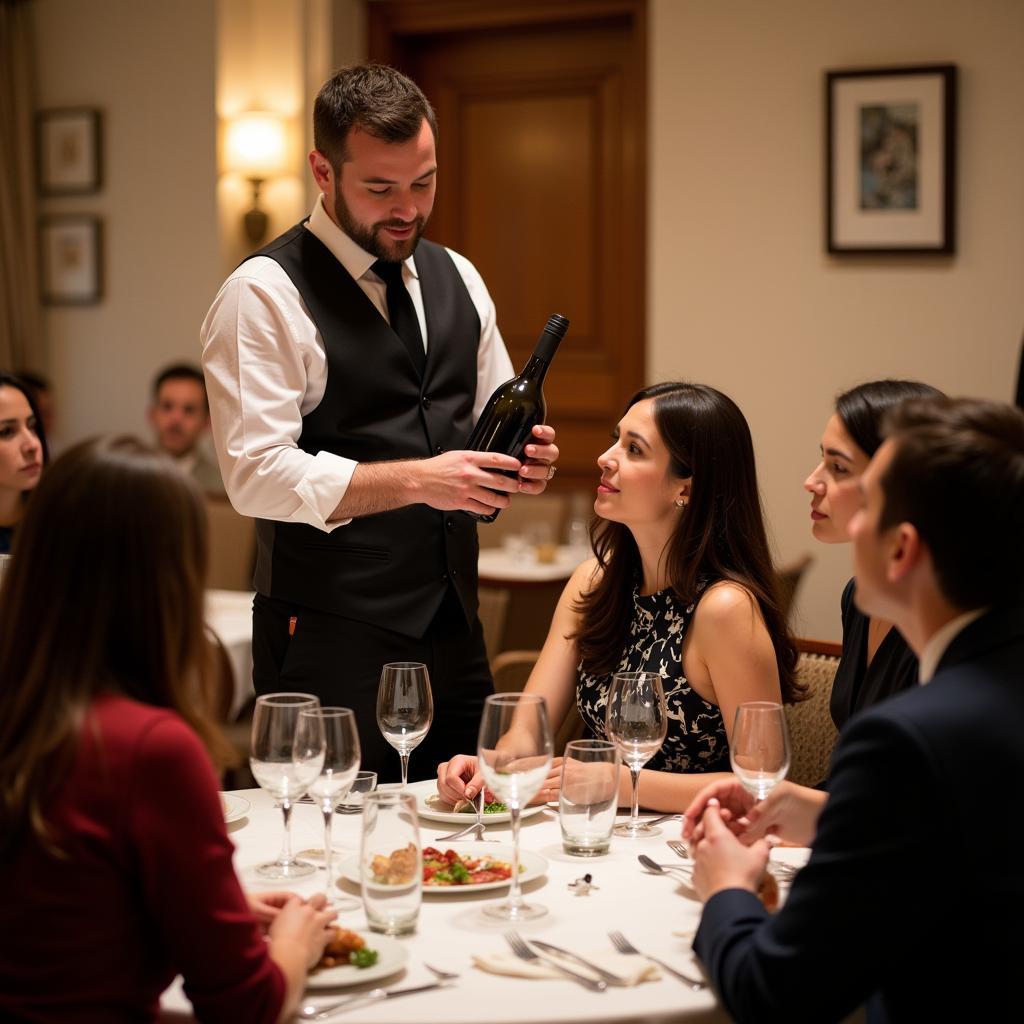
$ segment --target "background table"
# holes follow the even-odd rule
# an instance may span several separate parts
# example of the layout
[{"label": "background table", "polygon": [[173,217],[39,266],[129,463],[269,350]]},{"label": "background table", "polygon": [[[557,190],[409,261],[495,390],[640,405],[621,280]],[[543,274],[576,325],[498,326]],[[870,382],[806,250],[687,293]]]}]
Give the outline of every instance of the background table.
[{"label": "background table", "polygon": [[231,663],[234,680],[234,697],[231,710],[232,718],[236,717],[245,705],[254,695],[252,680],[252,606],[254,594],[250,591],[241,591],[210,589],[205,592],[205,619],[221,641]]},{"label": "background table", "polygon": [[[449,988],[359,1009],[337,1019],[395,1024],[466,1024],[476,1021],[492,1024],[592,1024],[593,1020],[645,1022],[723,1022],[728,1019],[709,988],[698,993],[672,977],[593,994],[568,981],[510,978],[489,974],[471,965],[473,953],[509,951],[501,935],[511,926],[487,921],[480,912],[484,903],[505,898],[506,889],[475,895],[425,896],[416,934],[399,939],[411,953],[405,971],[379,984],[414,984],[431,979],[423,961],[462,976]],[[638,947],[688,972],[701,973],[689,949],[701,909],[691,890],[671,878],[645,873],[636,862],[637,854],[646,853],[658,860],[674,859],[665,842],[678,836],[678,822],[667,822],[660,837],[636,840],[614,837],[608,856],[576,859],[562,852],[556,813],[548,811],[522,822],[522,847],[542,854],[551,863],[547,876],[523,886],[527,899],[548,906],[548,915],[518,927],[523,936],[541,938],[580,952],[612,950],[606,932],[618,928]],[[238,793],[252,805],[249,815],[228,827],[236,844],[235,866],[246,888],[280,888],[257,881],[253,867],[276,857],[282,838],[282,815],[260,789]],[[322,848],[322,818],[317,807],[299,803],[292,815],[293,849]],[[361,816],[335,816],[335,846],[346,850],[340,859],[357,853]],[[360,931],[373,944],[362,909],[341,912],[339,924]],[[421,818],[421,843],[428,845],[453,827]],[[325,875],[321,871],[292,885],[293,890],[307,896],[322,889]],[[598,888],[586,896],[574,896],[567,884],[589,871]],[[313,1002],[323,1003],[373,987],[372,983],[349,989],[310,993]],[[178,984],[164,996],[165,1010],[187,1011],[187,1002]],[[510,842],[509,826],[489,826],[488,837]],[[772,856],[799,860],[806,851],[782,850]],[[357,888],[342,882],[345,891],[358,896]]]}]

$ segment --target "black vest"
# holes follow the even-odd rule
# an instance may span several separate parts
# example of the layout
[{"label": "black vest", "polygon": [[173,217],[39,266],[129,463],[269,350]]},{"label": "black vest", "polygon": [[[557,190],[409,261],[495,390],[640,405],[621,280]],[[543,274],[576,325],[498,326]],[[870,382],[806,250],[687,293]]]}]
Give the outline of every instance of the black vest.
[{"label": "black vest", "polygon": [[[294,283],[324,343],[327,357],[326,391],[319,405],[303,417],[299,448],[314,455],[324,450],[359,462],[417,459],[462,447],[471,431],[481,322],[462,279],[445,248],[422,240],[416,250],[416,264],[424,301],[429,346],[422,382],[402,342],[354,280],[320,240],[300,223],[256,253],[275,260]],[[384,627],[415,637],[423,636],[450,585],[454,585],[469,621],[476,615],[478,545],[475,522],[465,514],[440,512],[421,504],[359,518],[328,533],[306,524],[257,520],[258,547],[255,588],[264,595]]]}]

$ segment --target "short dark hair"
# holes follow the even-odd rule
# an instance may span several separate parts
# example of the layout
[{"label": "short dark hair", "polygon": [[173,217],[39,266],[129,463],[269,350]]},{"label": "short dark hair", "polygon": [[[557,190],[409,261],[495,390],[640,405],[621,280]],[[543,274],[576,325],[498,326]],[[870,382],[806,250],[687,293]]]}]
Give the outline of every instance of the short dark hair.
[{"label": "short dark hair", "polygon": [[152,394],[154,399],[158,398],[160,390],[164,383],[171,380],[188,380],[196,382],[202,387],[207,407],[205,378],[201,370],[193,364],[187,363],[178,363],[167,366],[158,373],[153,382]]},{"label": "short dark hair", "polygon": [[349,133],[356,127],[381,140],[394,143],[407,142],[418,134],[424,119],[428,122],[436,140],[437,126],[434,110],[424,94],[412,80],[392,67],[371,63],[344,67],[335,73],[322,87],[315,101],[313,115],[314,145],[330,162],[335,174],[346,157],[346,144]]},{"label": "short dark hair", "polygon": [[884,502],[879,527],[882,531],[904,521],[912,524],[929,549],[941,591],[951,604],[964,610],[1018,601],[1024,593],[1024,412],[1008,404],[993,401],[939,398],[908,401],[890,411],[883,427],[895,443],[894,457],[881,480]]},{"label": "short dark hair", "polygon": [[846,431],[862,451],[870,458],[881,445],[883,437],[881,424],[885,414],[892,408],[907,399],[937,397],[942,396],[942,392],[928,384],[909,380],[885,379],[861,384],[841,394],[836,398],[835,409]]}]

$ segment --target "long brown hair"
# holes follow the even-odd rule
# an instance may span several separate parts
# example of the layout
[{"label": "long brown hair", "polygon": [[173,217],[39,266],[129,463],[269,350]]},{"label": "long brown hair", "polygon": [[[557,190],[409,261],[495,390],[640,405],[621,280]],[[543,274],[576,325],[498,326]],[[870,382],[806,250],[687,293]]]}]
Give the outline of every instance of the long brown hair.
[{"label": "long brown hair", "polygon": [[229,746],[204,711],[202,696],[211,693],[213,664],[203,625],[203,597],[207,552],[205,513],[196,486],[161,456],[130,437],[84,441],[56,460],[43,476],[33,497],[32,515],[22,525],[0,592],[0,852],[8,853],[31,834],[55,850],[46,822],[47,797],[67,778],[90,703],[100,692],[115,692],[145,703],[174,710],[202,737],[216,765],[230,759]]},{"label": "long brown hair", "polygon": [[[793,680],[798,653],[787,629],[778,594],[777,578],[771,560],[756,477],[753,445],[746,419],[733,401],[716,389],[700,384],[666,382],[642,389],[629,400],[626,409],[645,399],[654,399],[654,420],[670,454],[670,472],[680,479],[693,479],[688,504],[668,545],[666,560],[669,583],[683,605],[696,602],[700,583],[730,580],[746,588],[755,597],[775,650],[783,699],[788,701],[800,696]],[[639,551],[631,531],[625,525],[596,519],[591,524],[591,539],[602,572],[592,589],[582,595],[576,609],[582,619],[575,637],[584,667],[594,674],[606,674],[618,668],[632,611],[632,589],[641,569]]]}]

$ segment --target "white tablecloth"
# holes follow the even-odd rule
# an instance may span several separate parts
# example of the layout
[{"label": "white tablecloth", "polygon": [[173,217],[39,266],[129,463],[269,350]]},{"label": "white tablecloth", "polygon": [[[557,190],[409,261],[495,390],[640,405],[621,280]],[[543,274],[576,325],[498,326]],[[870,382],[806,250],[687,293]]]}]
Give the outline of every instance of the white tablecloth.
[{"label": "white tablecloth", "polygon": [[252,592],[210,589],[206,591],[205,616],[207,622],[223,643],[231,663],[234,677],[234,699],[232,705],[232,717],[236,716],[253,694],[252,673],[253,669],[251,645],[252,639],[252,604],[254,596]]},{"label": "white tablecloth", "polygon": [[[468,1024],[475,1021],[499,1024],[634,1021],[649,1024],[672,1021],[724,1022],[727,1018],[709,988],[699,993],[670,976],[632,988],[613,988],[603,993],[589,993],[570,981],[505,978],[486,973],[471,964],[475,952],[508,952],[502,934],[509,926],[487,921],[479,911],[487,901],[504,899],[505,889],[477,895],[425,896],[416,934],[401,939],[411,954],[404,974],[394,976],[379,984],[415,984],[431,979],[423,962],[462,974],[453,987],[358,1009],[337,1019],[396,1024]],[[637,863],[637,854],[645,853],[662,862],[674,859],[665,842],[678,836],[679,823],[667,822],[660,837],[638,840],[614,837],[608,856],[576,859],[562,852],[556,812],[547,811],[522,822],[522,847],[541,853],[551,863],[547,876],[523,886],[527,900],[548,906],[548,915],[518,927],[523,936],[541,938],[580,952],[611,949],[607,931],[618,928],[638,947],[687,972],[700,973],[689,948],[701,907],[689,889],[672,878],[645,873]],[[246,888],[280,888],[256,881],[252,867],[277,856],[282,837],[282,815],[262,790],[249,790],[238,793],[252,805],[247,817],[228,826],[236,846],[235,865]],[[300,804],[292,811],[293,849],[323,848],[322,819],[317,807]],[[335,815],[335,846],[356,854],[360,832],[361,817]],[[338,923],[362,932],[374,944],[361,909],[342,912]],[[453,827],[421,818],[421,843],[428,845]],[[574,896],[567,884],[588,871],[599,888],[586,896]],[[305,896],[320,890],[325,882],[320,871],[290,887]],[[358,988],[316,993],[311,1000],[322,1004],[375,986],[371,983]],[[187,1010],[188,1002],[177,985],[164,996],[166,1010]],[[772,857],[803,862],[806,850],[776,850]],[[490,826],[488,836],[509,842],[509,826]],[[346,892],[358,895],[358,890],[343,882]]]},{"label": "white tablecloth", "polygon": [[559,545],[556,550],[554,562],[538,562],[530,550],[524,557],[517,557],[503,547],[481,549],[478,558],[478,569],[481,583],[495,585],[508,585],[553,582],[568,579],[579,564],[591,555],[588,549]]}]

